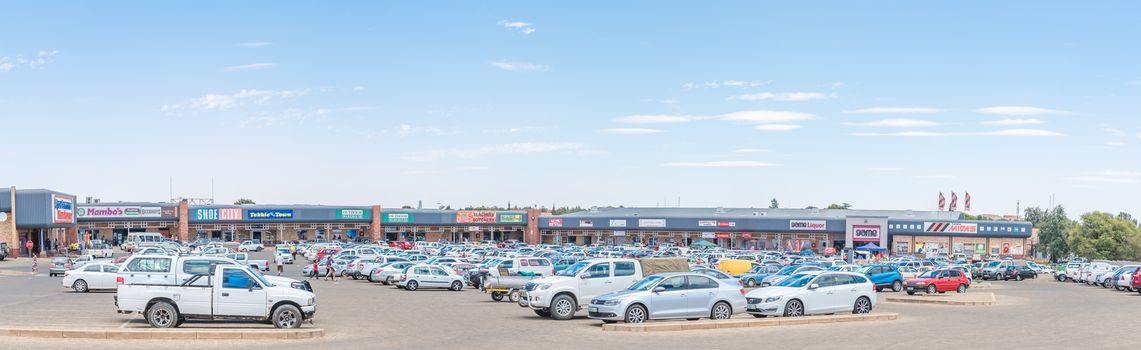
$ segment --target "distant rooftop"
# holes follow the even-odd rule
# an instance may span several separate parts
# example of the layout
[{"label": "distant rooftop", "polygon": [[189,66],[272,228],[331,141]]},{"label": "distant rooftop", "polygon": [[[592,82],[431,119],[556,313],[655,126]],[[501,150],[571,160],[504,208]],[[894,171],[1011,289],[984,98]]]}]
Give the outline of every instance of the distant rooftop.
[{"label": "distant rooftop", "polygon": [[577,217],[596,217],[600,218],[613,217],[677,218],[751,218],[756,217],[779,218],[799,218],[842,219],[853,216],[862,216],[885,217],[900,220],[912,219],[919,220],[957,220],[961,218],[961,212],[904,210],[812,209],[793,209],[781,208],[777,209],[761,208],[685,208],[653,207],[629,207],[625,208],[598,208],[558,216]]}]

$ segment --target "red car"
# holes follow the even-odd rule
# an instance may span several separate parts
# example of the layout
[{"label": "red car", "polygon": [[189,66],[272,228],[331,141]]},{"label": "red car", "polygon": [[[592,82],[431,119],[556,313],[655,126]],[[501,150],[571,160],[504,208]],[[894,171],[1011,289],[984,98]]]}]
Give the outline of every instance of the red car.
[{"label": "red car", "polygon": [[1135,273],[1134,274],[1132,280],[1132,286],[1134,290],[1141,294],[1141,269],[1140,269]]},{"label": "red car", "polygon": [[924,291],[929,294],[937,293],[944,293],[948,291],[955,291],[959,293],[965,292],[970,285],[970,281],[961,271],[952,269],[939,269],[921,273],[917,278],[909,279],[904,283],[904,290],[910,295]]},{"label": "red car", "polygon": [[315,257],[315,261],[320,261],[326,256],[332,256],[342,251],[342,249],[338,248],[324,248],[319,250]]},{"label": "red car", "polygon": [[408,250],[413,248],[413,244],[411,242],[403,241],[390,241],[388,244],[389,247],[393,247],[398,248],[404,250]]}]

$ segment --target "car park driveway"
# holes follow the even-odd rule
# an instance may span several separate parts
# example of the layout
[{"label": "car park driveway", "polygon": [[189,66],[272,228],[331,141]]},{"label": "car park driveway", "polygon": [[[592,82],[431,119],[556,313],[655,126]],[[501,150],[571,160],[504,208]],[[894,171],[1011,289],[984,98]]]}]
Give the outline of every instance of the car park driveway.
[{"label": "car park driveway", "polygon": [[[756,349],[761,346],[797,349],[880,349],[890,346],[934,348],[1051,348],[1089,346],[1100,349],[1133,347],[1141,342],[1141,333],[1136,332],[1136,310],[1141,309],[1141,295],[1040,278],[1021,282],[992,281],[998,302],[993,306],[966,307],[880,303],[875,311],[896,312],[901,316],[895,321],[655,333],[601,332],[601,322],[582,317],[562,322],[535,316],[532,312],[509,302],[492,302],[489,296],[466,287],[461,293],[443,290],[406,291],[350,279],[312,281],[318,296],[319,309],[315,324],[303,326],[326,328],[325,338],[301,340],[198,342],[144,341],[116,341],[16,338],[4,338],[5,343],[46,348],[124,349],[185,348],[246,349],[280,349],[284,347],[305,347],[351,349],[502,349],[507,348],[592,349]],[[146,327],[140,318],[115,313],[112,298],[115,293],[73,293],[60,286],[59,278],[0,276],[1,309],[0,327],[33,324],[54,327]],[[183,327],[271,327],[263,324],[206,324],[189,322]],[[287,266],[287,275],[298,278],[303,264]]]}]

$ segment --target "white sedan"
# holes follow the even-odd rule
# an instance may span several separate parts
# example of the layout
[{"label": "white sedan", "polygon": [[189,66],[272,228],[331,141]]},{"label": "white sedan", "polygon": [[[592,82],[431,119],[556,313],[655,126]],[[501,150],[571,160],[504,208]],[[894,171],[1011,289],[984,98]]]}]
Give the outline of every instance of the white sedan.
[{"label": "white sedan", "polygon": [[62,283],[63,288],[70,288],[77,292],[87,292],[94,289],[113,290],[117,289],[117,284],[116,279],[119,268],[113,264],[107,263],[90,263],[66,272],[65,271]]},{"label": "white sedan", "polygon": [[417,265],[406,268],[397,285],[407,290],[412,291],[423,288],[446,288],[455,291],[461,291],[465,283],[463,277],[446,267],[430,265]]},{"label": "white sedan", "polygon": [[746,311],[756,317],[775,316],[793,317],[816,314],[826,314],[842,312],[851,312],[855,314],[870,313],[877,300],[874,284],[862,274],[845,272],[832,272],[812,271],[795,274],[772,286],[755,290],[745,295],[747,303]]}]

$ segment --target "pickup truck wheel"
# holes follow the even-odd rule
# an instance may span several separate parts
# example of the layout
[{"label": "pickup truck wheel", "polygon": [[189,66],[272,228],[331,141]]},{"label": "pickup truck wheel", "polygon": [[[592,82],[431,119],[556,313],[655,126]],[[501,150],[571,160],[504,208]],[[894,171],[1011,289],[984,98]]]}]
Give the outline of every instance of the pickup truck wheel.
[{"label": "pickup truck wheel", "polygon": [[73,282],[72,288],[77,292],[83,293],[88,292],[89,288],[87,282],[84,280],[80,279]]},{"label": "pickup truck wheel", "polygon": [[892,291],[895,292],[900,292],[902,289],[902,282],[898,280],[896,281],[894,281],[892,285]]},{"label": "pickup truck wheel", "polygon": [[273,323],[276,328],[286,329],[291,328],[299,328],[303,320],[300,310],[295,306],[286,304],[280,306],[273,312],[272,317]]},{"label": "pickup truck wheel", "polygon": [[146,312],[148,321],[153,328],[172,328],[177,327],[179,316],[178,312],[174,307],[174,306],[166,302],[159,302],[152,305]]},{"label": "pickup truck wheel", "polygon": [[551,317],[557,320],[569,320],[573,318],[576,308],[575,302],[569,295],[561,295],[554,298],[551,302]]}]

